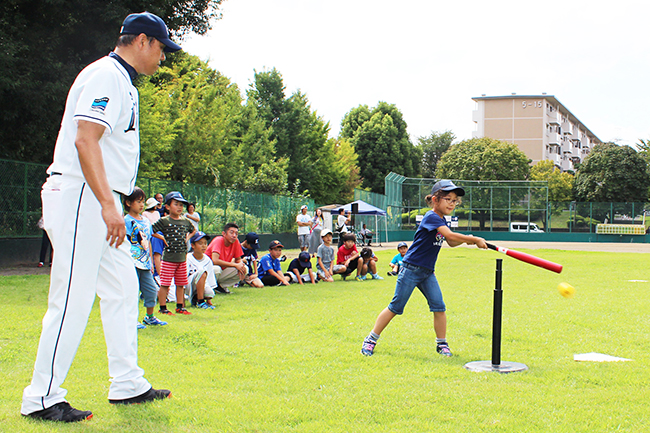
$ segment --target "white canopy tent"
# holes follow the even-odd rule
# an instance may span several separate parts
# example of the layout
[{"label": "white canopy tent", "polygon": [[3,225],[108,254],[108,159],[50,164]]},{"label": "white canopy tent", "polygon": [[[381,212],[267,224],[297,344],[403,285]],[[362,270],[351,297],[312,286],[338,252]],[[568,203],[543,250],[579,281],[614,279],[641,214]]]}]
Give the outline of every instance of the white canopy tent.
[{"label": "white canopy tent", "polygon": [[[383,217],[385,228],[385,236],[386,241],[388,240],[387,219],[387,212],[381,209],[367,203],[361,200],[356,200],[356,201],[331,209],[332,215],[340,213],[340,209],[344,209],[345,212],[352,211],[352,204],[358,204],[358,210],[357,215],[375,216],[375,226],[379,232],[379,217]],[[381,246],[380,237],[379,242]]]}]

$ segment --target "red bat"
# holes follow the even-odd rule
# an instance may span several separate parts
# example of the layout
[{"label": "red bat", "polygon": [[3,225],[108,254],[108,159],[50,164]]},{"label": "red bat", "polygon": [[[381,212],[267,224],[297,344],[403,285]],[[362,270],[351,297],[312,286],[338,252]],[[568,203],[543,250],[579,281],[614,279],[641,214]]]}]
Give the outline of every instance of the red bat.
[{"label": "red bat", "polygon": [[562,265],[521,252],[514,250],[508,249],[503,247],[499,247],[489,243],[485,244],[491,249],[505,254],[509,256],[524,262],[555,272],[559,274],[562,270]]}]

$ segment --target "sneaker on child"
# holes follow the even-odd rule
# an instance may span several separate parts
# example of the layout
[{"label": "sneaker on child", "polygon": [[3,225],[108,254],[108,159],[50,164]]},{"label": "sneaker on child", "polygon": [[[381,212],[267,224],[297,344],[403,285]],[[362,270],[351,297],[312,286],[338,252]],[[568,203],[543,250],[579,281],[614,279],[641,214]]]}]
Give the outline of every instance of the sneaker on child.
[{"label": "sneaker on child", "polygon": [[154,316],[148,317],[150,316],[145,316],[143,319],[142,323],[146,325],[157,326],[163,326],[168,324],[167,322],[163,321],[161,321]]},{"label": "sneaker on child", "polygon": [[449,357],[453,356],[447,343],[438,343],[436,349],[437,353],[441,354],[441,355]]},{"label": "sneaker on child", "polygon": [[378,342],[369,337],[366,337],[363,342],[361,352],[364,356],[372,356],[374,352],[375,347],[377,343]]}]

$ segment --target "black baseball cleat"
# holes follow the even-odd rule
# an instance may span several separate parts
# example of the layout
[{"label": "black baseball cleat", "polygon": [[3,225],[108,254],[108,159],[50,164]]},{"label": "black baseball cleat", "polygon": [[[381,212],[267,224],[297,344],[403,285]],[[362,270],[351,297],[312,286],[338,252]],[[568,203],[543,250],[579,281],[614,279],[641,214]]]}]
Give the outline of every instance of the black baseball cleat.
[{"label": "black baseball cleat", "polygon": [[72,423],[90,419],[94,416],[91,411],[83,411],[73,408],[69,403],[64,401],[56,404],[46,409],[34,412],[22,416],[30,417],[36,419]]},{"label": "black baseball cleat", "polygon": [[145,403],[156,400],[162,400],[171,397],[171,390],[162,389],[158,390],[152,388],[141,395],[126,399],[117,400],[113,400],[109,399],[109,404],[124,404],[124,405]]},{"label": "black baseball cleat", "polygon": [[225,288],[219,285],[217,285],[217,286],[215,289],[217,293],[222,294],[231,294],[232,292],[227,288]]}]

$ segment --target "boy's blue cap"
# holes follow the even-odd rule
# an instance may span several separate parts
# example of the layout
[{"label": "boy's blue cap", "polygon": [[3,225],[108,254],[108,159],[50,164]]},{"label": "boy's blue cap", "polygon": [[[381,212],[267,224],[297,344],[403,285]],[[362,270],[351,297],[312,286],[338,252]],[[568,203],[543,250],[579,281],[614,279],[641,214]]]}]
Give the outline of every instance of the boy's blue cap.
[{"label": "boy's blue cap", "polygon": [[398,242],[397,248],[399,251],[399,248],[403,247],[407,247],[409,246],[405,243],[407,242],[400,242],[399,244]]},{"label": "boy's blue cap", "polygon": [[187,205],[189,202],[182,196],[180,192],[176,191],[173,191],[169,193],[165,196],[164,204],[169,204],[170,203],[172,199],[174,199]]},{"label": "boy's blue cap", "polygon": [[457,186],[450,180],[440,180],[433,186],[431,191],[431,195],[435,195],[436,192],[440,190],[447,191],[451,192],[451,191],[455,192],[459,196],[464,196],[465,192],[463,188]]},{"label": "boy's blue cap", "polygon": [[305,251],[304,251],[300,253],[298,257],[300,262],[305,263],[311,262],[310,261],[311,257],[309,253]]},{"label": "boy's blue cap", "polygon": [[256,250],[260,248],[259,241],[259,237],[256,233],[252,232],[251,232],[246,235],[245,239],[249,246],[254,249]]},{"label": "boy's blue cap", "polygon": [[194,243],[204,238],[208,241],[210,240],[210,237],[206,234],[204,232],[198,231],[190,238],[190,243]]},{"label": "boy's blue cap", "polygon": [[119,34],[129,34],[138,35],[143,33],[149,37],[153,37],[161,42],[165,45],[164,52],[175,52],[182,49],[179,45],[175,44],[169,37],[169,30],[161,18],[149,12],[131,14],[125,18]]}]

